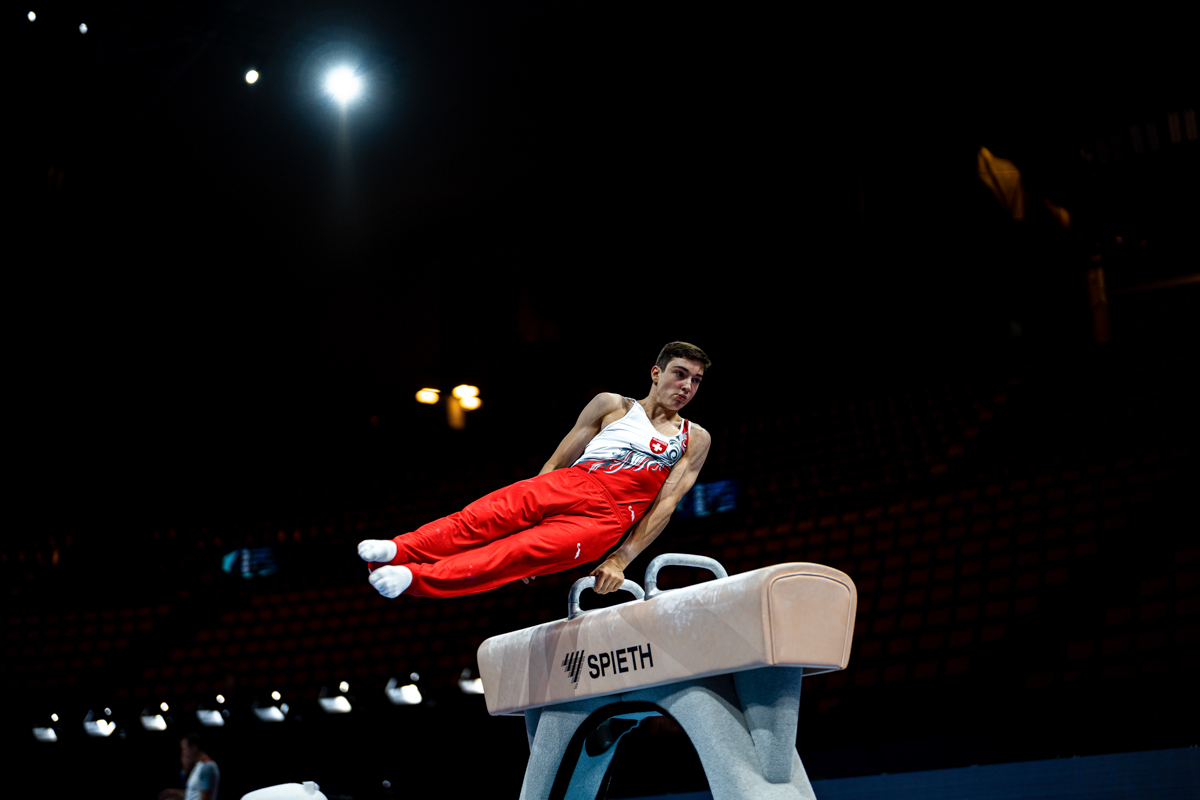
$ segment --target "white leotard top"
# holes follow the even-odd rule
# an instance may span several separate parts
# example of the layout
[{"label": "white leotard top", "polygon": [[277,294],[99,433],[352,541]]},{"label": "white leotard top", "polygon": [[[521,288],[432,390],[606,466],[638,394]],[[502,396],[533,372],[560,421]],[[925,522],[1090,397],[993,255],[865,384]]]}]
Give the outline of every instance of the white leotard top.
[{"label": "white leotard top", "polygon": [[578,466],[588,462],[596,462],[590,471],[601,468],[607,473],[619,469],[648,470],[669,470],[682,456],[686,450],[690,425],[687,419],[683,420],[680,431],[673,436],[666,436],[653,426],[640,403],[633,401],[632,406],[624,417],[608,425],[588,443],[583,454],[572,466]]}]

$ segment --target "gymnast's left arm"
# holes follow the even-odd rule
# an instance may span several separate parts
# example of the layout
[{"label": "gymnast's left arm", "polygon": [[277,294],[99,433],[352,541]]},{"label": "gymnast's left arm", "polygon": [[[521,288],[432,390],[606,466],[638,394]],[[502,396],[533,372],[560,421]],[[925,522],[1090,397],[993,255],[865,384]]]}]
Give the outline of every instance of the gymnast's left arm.
[{"label": "gymnast's left arm", "polygon": [[600,595],[619,589],[624,579],[624,571],[631,562],[654,541],[666,526],[678,503],[694,484],[707,456],[711,442],[710,434],[698,425],[691,425],[691,446],[674,467],[649,510],[623,545],[590,573],[596,580],[594,591]]}]

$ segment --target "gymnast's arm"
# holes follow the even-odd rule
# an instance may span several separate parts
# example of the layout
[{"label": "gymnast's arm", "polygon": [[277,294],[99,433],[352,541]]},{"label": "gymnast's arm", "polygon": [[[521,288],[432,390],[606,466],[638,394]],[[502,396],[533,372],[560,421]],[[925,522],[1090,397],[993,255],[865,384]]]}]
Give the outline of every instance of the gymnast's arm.
[{"label": "gymnast's arm", "polygon": [[604,417],[623,408],[623,398],[615,393],[602,392],[596,395],[580,414],[573,428],[560,443],[554,453],[541,469],[539,475],[545,474],[551,471],[573,465],[583,453],[587,445],[600,431]]},{"label": "gymnast's arm", "polygon": [[624,579],[623,572],[632,561],[651,544],[666,526],[674,510],[682,498],[693,486],[707,456],[711,442],[710,433],[694,423],[691,427],[692,443],[686,453],[674,467],[649,510],[623,545],[598,566],[591,574],[596,577],[595,593],[604,594],[619,589]]}]

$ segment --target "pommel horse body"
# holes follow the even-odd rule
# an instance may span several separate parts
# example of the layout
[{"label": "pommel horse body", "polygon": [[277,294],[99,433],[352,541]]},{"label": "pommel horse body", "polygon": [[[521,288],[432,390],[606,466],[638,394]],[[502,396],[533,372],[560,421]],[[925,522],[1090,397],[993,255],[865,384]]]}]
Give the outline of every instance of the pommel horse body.
[{"label": "pommel horse body", "polygon": [[[808,563],[784,563],[732,576],[714,559],[685,554],[663,554],[647,565],[644,590],[629,579],[621,586],[637,599],[607,608],[581,612],[578,598],[596,579],[585,577],[571,587],[566,618],[487,639],[477,651],[487,708],[491,715],[524,715],[531,752],[520,797],[524,800],[591,800],[605,797],[622,736],[649,716],[668,715],[683,728],[698,753],[715,800],[794,798],[816,798],[795,747],[802,676],[843,669],[848,665],[857,602],[856,587],[847,575],[830,567]],[[657,572],[666,565],[702,567],[713,572],[717,579],[668,592],[657,589]]]}]

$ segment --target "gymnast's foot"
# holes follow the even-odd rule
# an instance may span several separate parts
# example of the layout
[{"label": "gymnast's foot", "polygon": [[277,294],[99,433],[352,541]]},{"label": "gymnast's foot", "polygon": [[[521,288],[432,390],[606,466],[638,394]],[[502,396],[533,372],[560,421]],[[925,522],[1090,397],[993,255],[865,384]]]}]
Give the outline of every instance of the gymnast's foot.
[{"label": "gymnast's foot", "polygon": [[384,597],[391,598],[397,597],[409,587],[412,581],[412,573],[406,566],[382,566],[371,573],[369,581]]},{"label": "gymnast's foot", "polygon": [[396,557],[397,551],[397,544],[391,540],[364,540],[358,544],[358,553],[364,561],[381,563],[386,564]]}]

